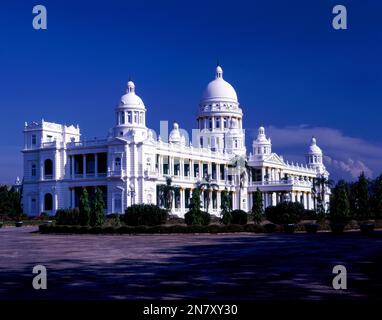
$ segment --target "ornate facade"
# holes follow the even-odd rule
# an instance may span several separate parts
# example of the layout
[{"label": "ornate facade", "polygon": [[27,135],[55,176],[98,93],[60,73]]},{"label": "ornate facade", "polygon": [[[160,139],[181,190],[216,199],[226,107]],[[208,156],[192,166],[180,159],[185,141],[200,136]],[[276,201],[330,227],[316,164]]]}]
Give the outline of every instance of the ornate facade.
[{"label": "ornate facade", "polygon": [[242,124],[243,113],[235,90],[223,77],[223,69],[217,65],[215,77],[207,86],[200,102],[197,120],[198,128],[192,131],[192,142],[189,142],[188,134],[175,123],[169,135],[161,133],[158,138],[154,131],[146,127],[146,108],[142,100],[135,92],[135,83],[128,81],[126,92],[115,109],[115,124],[105,140],[82,140],[79,126],[68,126],[44,121],[25,123],[23,156],[24,160],[23,205],[26,214],[35,215],[45,211],[53,215],[58,208],[77,207],[83,186],[88,188],[91,194],[95,187],[99,187],[103,192],[108,213],[123,213],[126,207],[136,203],[152,203],[162,205],[158,192],[158,186],[165,183],[167,177],[172,177],[173,184],[180,187],[175,194],[172,206],[172,213],[182,217],[187,210],[193,190],[207,176],[217,185],[212,192],[205,191],[202,195],[202,205],[210,204],[209,213],[220,215],[221,191],[229,191],[233,208],[249,211],[252,206],[253,193],[259,188],[263,195],[263,202],[265,207],[276,204],[281,201],[299,201],[308,209],[313,209],[316,205],[317,194],[324,195],[324,202],[327,204],[330,190],[323,186],[319,187],[315,182],[317,178],[328,177],[329,173],[325,169],[322,152],[313,137],[307,153],[305,164],[290,163],[272,151],[271,139],[267,138],[264,127],[259,128],[257,137],[252,143],[252,150],[248,155],[245,145],[245,134]]}]

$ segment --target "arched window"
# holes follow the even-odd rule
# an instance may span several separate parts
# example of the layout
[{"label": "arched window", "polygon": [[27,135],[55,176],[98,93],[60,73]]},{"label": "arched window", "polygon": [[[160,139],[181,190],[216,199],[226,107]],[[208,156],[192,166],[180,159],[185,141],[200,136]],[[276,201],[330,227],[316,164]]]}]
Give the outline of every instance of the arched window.
[{"label": "arched window", "polygon": [[44,209],[45,211],[49,211],[53,210],[53,199],[52,194],[48,193],[46,195],[45,193],[44,200]]},{"label": "arched window", "polygon": [[125,112],[121,112],[120,115],[120,124],[125,124]]},{"label": "arched window", "polygon": [[53,161],[50,159],[46,159],[44,163],[44,174],[45,178],[52,178],[53,174]]}]

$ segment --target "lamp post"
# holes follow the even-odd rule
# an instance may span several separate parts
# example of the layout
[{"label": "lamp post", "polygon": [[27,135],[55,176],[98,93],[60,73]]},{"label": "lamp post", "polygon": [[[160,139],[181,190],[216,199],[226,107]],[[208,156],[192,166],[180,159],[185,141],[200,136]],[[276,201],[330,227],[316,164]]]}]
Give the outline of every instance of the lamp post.
[{"label": "lamp post", "polygon": [[135,193],[135,188],[133,182],[132,184],[131,182],[130,187],[127,193],[128,196],[131,196],[131,205],[134,205],[135,194],[136,192]]}]

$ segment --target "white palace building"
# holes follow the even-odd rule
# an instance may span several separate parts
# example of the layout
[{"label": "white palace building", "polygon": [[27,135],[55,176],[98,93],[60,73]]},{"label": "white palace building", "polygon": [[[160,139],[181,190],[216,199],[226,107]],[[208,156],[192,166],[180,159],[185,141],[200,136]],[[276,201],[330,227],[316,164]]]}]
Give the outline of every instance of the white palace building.
[{"label": "white palace building", "polygon": [[266,207],[285,200],[301,202],[308,210],[315,207],[315,192],[325,193],[325,204],[329,198],[329,189],[322,191],[314,187],[316,178],[329,176],[323,163],[323,154],[313,137],[307,151],[305,164],[290,163],[272,151],[271,139],[267,137],[263,127],[259,127],[257,139],[252,142],[252,152],[247,154],[245,143],[245,133],[242,127],[243,112],[234,89],[223,77],[223,69],[217,66],[214,80],[208,84],[200,102],[197,119],[198,127],[192,134],[192,143],[188,142],[188,134],[175,123],[170,133],[157,137],[154,131],[146,127],[146,108],[141,98],[136,94],[135,85],[132,81],[128,82],[126,91],[115,110],[115,125],[109,132],[107,139],[83,140],[78,126],[68,126],[44,121],[25,123],[23,156],[24,160],[23,203],[24,212],[30,215],[37,215],[43,211],[53,215],[58,208],[72,208],[78,206],[83,187],[88,188],[90,195],[97,186],[103,191],[108,213],[123,213],[127,206],[138,203],[152,203],[161,205],[161,200],[158,194],[158,186],[166,183],[166,177],[172,177],[173,185],[181,187],[175,194],[171,212],[181,217],[187,212],[193,189],[207,176],[218,185],[214,191],[202,193],[202,206],[207,205],[206,197],[210,197],[209,212],[216,215],[220,214],[221,191],[225,190],[229,192],[233,208],[248,211],[252,208],[253,193],[259,188],[263,195],[263,202]]}]

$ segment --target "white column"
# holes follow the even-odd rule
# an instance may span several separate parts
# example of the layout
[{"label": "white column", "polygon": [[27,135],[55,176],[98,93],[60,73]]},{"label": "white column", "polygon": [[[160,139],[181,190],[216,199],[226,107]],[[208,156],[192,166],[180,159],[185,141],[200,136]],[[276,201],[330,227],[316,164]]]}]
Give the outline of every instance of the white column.
[{"label": "white column", "polygon": [[186,190],[182,189],[180,191],[180,208],[181,212],[185,212],[185,191]]},{"label": "white column", "polygon": [[221,205],[221,192],[219,191],[217,191],[217,210],[220,214],[221,207],[220,209]]},{"label": "white column", "polygon": [[39,199],[40,197],[39,205],[40,209],[39,213],[44,212],[44,195],[41,191],[40,194]]},{"label": "white column", "polygon": [[[40,163],[40,180],[44,180],[44,162],[43,159]],[[41,210],[40,212],[42,212]]]},{"label": "white column", "polygon": [[180,175],[183,179],[184,177],[184,160],[183,158],[179,158],[180,171]]},{"label": "white column", "polygon": [[189,162],[189,167],[190,165],[189,172],[190,179],[193,179],[194,175],[194,160],[190,159]]},{"label": "white column", "polygon": [[219,183],[220,179],[220,164],[218,163],[216,163],[216,179]]},{"label": "white column", "polygon": [[271,193],[272,200],[272,204],[274,207],[277,203],[276,198],[276,193],[274,192]]},{"label": "white column", "polygon": [[53,194],[53,208],[52,208],[54,212],[57,211],[58,207],[58,197],[56,189]]}]

